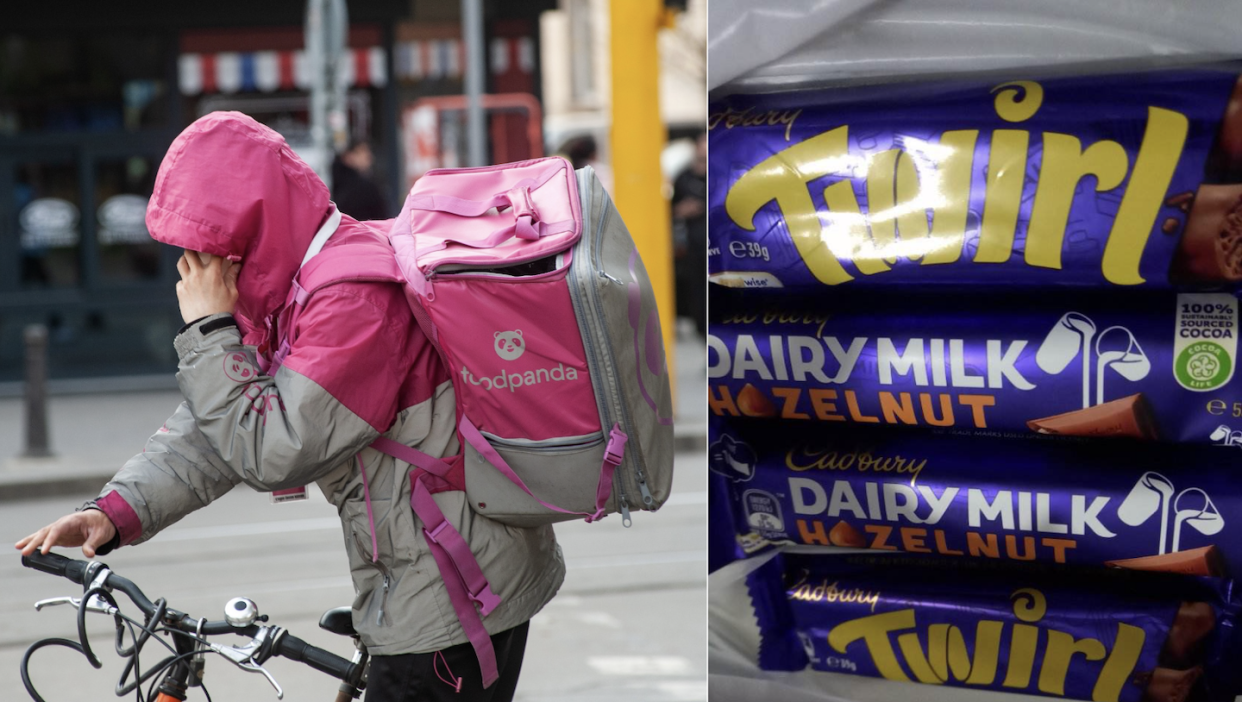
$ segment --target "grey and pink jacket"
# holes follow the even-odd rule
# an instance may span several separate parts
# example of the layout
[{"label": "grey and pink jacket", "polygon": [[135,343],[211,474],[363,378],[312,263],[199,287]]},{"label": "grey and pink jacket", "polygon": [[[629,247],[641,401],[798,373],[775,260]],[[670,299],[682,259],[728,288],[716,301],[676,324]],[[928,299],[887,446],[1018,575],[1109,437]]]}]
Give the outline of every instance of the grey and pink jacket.
[{"label": "grey and pink jacket", "polygon": [[[429,652],[468,642],[410,504],[409,466],[368,447],[381,436],[439,458],[458,454],[455,396],[445,367],[415,322],[400,285],[345,281],[316,292],[288,331],[275,324],[314,236],[335,213],[326,186],[274,131],[239,113],[214,113],[196,121],[174,141],[163,161],[146,215],[154,239],[178,247],[223,256],[241,263],[237,311],[196,320],[173,342],[180,358],[177,380],[186,401],[105,487],[96,503],[118,527],[121,545],[140,543],[241,483],[266,492],[316,482],[340,514],[355,591],[354,624],[373,655]],[[564,578],[564,563],[551,527],[515,528],[475,514],[461,491],[435,493],[436,503],[467,543],[501,603],[483,622],[490,634],[525,623],[553,597]],[[361,223],[343,215],[322,252],[344,244],[387,246],[384,222]],[[272,362],[283,338],[290,342],[276,364]],[[372,532],[365,499],[368,492],[375,526]]]}]

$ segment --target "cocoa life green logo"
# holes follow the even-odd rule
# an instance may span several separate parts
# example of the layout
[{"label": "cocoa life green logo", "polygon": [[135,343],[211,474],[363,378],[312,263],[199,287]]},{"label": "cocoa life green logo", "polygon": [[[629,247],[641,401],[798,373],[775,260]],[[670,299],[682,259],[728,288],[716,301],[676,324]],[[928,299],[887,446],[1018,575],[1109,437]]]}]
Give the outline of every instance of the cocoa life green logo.
[{"label": "cocoa life green logo", "polygon": [[1184,387],[1194,390],[1210,390],[1222,386],[1232,375],[1232,361],[1226,349],[1217,343],[1205,341],[1191,344],[1181,351],[1174,364],[1177,378]]}]

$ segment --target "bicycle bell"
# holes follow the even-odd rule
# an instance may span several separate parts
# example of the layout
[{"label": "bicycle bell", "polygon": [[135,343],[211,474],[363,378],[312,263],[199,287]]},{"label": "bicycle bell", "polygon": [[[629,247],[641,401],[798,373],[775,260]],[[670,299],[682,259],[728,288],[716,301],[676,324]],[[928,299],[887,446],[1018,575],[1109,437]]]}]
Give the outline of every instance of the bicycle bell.
[{"label": "bicycle bell", "polygon": [[257,607],[253,601],[248,598],[238,597],[230,600],[225,604],[224,616],[227,623],[236,628],[245,628],[254,623],[258,615]]}]

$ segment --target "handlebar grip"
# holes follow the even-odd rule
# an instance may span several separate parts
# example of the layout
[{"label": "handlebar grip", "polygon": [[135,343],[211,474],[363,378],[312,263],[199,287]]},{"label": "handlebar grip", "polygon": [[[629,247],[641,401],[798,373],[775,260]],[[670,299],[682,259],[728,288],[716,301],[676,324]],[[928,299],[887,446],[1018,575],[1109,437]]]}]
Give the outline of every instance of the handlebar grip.
[{"label": "handlebar grip", "polygon": [[288,659],[304,663],[339,680],[348,681],[352,673],[353,666],[352,662],[325,650],[316,647],[290,634],[286,633],[278,642],[279,648],[275,653]]},{"label": "handlebar grip", "polygon": [[43,554],[37,552],[28,556],[23,556],[21,560],[23,566],[41,571],[50,574],[64,577],[81,585],[89,562],[73,559],[54,553]]}]

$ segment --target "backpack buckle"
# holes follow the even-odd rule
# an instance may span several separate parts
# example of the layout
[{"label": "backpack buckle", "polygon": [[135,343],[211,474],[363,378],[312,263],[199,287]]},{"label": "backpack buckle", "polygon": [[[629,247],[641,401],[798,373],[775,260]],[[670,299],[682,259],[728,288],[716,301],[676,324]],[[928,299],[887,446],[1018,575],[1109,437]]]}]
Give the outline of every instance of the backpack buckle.
[{"label": "backpack buckle", "polygon": [[611,430],[609,441],[606,447],[604,455],[604,461],[618,467],[624,459],[624,449],[629,437],[620,430],[620,425],[618,424]]},{"label": "backpack buckle", "polygon": [[481,616],[487,616],[500,604],[501,599],[491,591],[489,584],[485,581],[482,587],[478,593],[473,592],[468,587],[467,591],[472,602],[479,606]]}]

